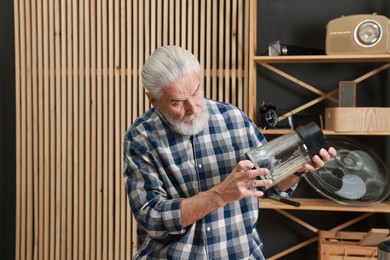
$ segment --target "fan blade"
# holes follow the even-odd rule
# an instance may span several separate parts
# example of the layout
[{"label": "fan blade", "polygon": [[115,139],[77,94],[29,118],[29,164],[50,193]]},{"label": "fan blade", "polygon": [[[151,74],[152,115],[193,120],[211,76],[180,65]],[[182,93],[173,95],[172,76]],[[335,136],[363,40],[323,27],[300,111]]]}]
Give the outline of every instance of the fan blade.
[{"label": "fan blade", "polygon": [[359,177],[358,176],[349,174],[350,175],[344,175],[342,178],[342,187],[337,191],[335,193],[340,196],[347,199],[355,200],[360,198],[364,196],[366,192],[366,186],[364,181]]}]

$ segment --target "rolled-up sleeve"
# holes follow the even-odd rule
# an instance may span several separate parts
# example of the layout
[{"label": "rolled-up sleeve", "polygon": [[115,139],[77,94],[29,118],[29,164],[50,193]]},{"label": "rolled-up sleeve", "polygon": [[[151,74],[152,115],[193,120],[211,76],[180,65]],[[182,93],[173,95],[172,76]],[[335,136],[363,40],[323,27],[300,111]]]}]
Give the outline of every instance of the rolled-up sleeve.
[{"label": "rolled-up sleeve", "polygon": [[141,147],[136,147],[129,141],[125,139],[124,146],[124,175],[126,182],[129,201],[133,213],[137,221],[149,236],[155,239],[163,239],[169,234],[171,235],[184,233],[185,231],[181,224],[181,220],[180,209],[182,198],[168,198],[167,193],[164,189],[163,182],[159,179],[158,170],[147,154],[143,154],[146,150]]}]

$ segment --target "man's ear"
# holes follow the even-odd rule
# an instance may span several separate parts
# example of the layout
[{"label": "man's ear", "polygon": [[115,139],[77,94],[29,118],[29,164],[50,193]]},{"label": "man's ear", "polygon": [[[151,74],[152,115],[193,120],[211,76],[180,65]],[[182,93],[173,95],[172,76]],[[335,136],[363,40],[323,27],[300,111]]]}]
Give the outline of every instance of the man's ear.
[{"label": "man's ear", "polygon": [[153,107],[153,108],[158,109],[159,106],[157,100],[153,97],[151,93],[147,92],[144,94],[146,94],[149,100]]}]

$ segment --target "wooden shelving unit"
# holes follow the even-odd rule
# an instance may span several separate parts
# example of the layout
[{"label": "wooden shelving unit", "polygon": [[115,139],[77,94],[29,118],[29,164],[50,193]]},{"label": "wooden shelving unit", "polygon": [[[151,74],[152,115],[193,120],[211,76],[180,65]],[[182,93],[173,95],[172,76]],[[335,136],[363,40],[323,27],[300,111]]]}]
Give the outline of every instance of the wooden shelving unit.
[{"label": "wooden shelving unit", "polygon": [[[275,73],[275,76],[281,76],[295,83],[298,87],[302,87],[317,94],[317,97],[308,101],[300,106],[279,117],[279,121],[284,120],[291,114],[295,114],[312,106],[326,99],[333,101],[338,107],[338,85],[333,90],[327,93],[316,87],[306,83],[299,79],[283,71],[274,65],[281,64],[315,64],[336,63],[340,64],[367,63],[375,63],[379,66],[352,81],[356,84],[380,72],[390,68],[390,54],[372,55],[363,54],[355,55],[321,55],[299,56],[259,56],[256,52],[257,12],[257,0],[252,0],[250,10],[250,25],[249,46],[251,51],[248,71],[249,77],[249,117],[256,123],[256,108],[257,86],[256,82],[257,72],[257,66],[261,66]],[[262,199],[260,202],[260,210],[274,210],[315,233],[312,238],[297,244],[267,259],[277,259],[299,249],[317,241],[319,229],[293,215],[288,211],[304,210],[302,211],[329,211],[352,212],[360,212],[360,215],[346,222],[331,229],[331,231],[343,230],[342,229],[377,213],[390,213],[390,200],[366,207],[357,207],[342,205],[327,199],[320,199],[294,198],[301,203],[301,207],[296,207],[269,199]],[[331,131],[324,129],[325,135],[333,135],[390,136],[390,131],[376,132],[339,132]],[[288,133],[292,129],[266,129],[261,132],[266,135],[280,135]]]}]

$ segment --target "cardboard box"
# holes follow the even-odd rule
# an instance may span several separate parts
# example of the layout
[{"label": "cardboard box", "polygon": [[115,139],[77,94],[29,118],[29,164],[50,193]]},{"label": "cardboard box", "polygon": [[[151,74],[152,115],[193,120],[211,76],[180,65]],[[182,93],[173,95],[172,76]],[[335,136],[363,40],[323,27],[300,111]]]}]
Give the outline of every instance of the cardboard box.
[{"label": "cardboard box", "polygon": [[390,132],[390,108],[386,107],[334,107],[330,108],[326,108],[325,113],[325,129],[338,132]]},{"label": "cardboard box", "polygon": [[362,232],[331,231],[319,231],[318,248],[318,259],[321,260],[372,260],[377,259],[378,250],[377,246],[360,246],[359,243],[365,236],[368,233]]}]

